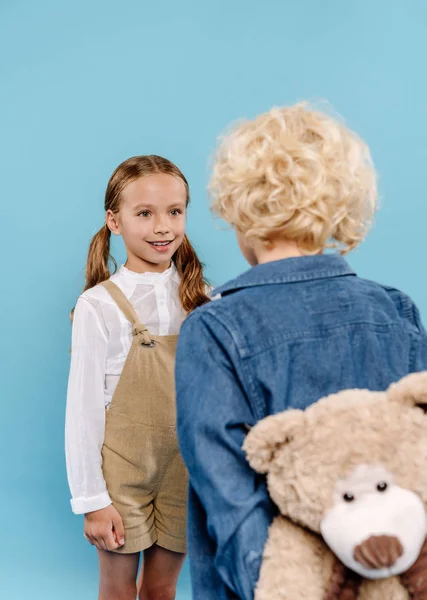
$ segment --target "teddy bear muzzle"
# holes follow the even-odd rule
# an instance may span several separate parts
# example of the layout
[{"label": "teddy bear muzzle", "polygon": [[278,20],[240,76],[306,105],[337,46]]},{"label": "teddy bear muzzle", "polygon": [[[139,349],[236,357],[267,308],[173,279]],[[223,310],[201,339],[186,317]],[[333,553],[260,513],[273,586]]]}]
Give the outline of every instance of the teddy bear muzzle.
[{"label": "teddy bear muzzle", "polygon": [[325,514],[320,524],[320,528],[323,539],[339,560],[350,569],[368,579],[380,579],[404,573],[416,562],[426,538],[427,522],[425,506],[417,493],[393,483],[393,476],[384,467],[365,465],[358,467],[346,477],[337,482],[333,505]]},{"label": "teddy bear muzzle", "polygon": [[353,555],[354,560],[361,564],[365,569],[374,569],[391,568],[404,553],[404,549],[399,539],[393,536],[379,535],[374,535],[355,547]]}]

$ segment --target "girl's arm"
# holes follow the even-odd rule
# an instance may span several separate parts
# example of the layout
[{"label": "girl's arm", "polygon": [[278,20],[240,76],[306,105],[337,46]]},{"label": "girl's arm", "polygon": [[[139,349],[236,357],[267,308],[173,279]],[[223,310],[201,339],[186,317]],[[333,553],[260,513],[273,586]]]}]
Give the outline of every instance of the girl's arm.
[{"label": "girl's arm", "polygon": [[102,473],[102,458],[101,454],[105,430],[105,406],[104,395],[105,369],[108,335],[106,327],[99,309],[84,297],[79,297],[74,314],[72,336],[71,365],[68,385],[65,434],[67,474],[72,497],[71,503],[73,512],[80,515],[107,507],[111,502]]},{"label": "girl's arm", "polygon": [[[274,515],[274,510],[266,489],[264,478],[254,472],[247,461],[242,446],[247,430],[246,424],[253,425],[255,420],[249,400],[241,384],[242,370],[236,346],[229,332],[217,319],[206,311],[195,311],[184,323],[179,338],[176,365],[178,432],[181,451],[190,475],[191,488],[198,498],[193,507],[200,503],[200,513],[189,519],[205,514],[207,530],[212,539],[192,540],[194,560],[213,564],[222,581],[240,600],[252,600],[268,530]],[[200,581],[195,587],[210,586],[209,582]],[[198,524],[190,524],[190,530]],[[212,558],[212,548],[216,554]]]}]

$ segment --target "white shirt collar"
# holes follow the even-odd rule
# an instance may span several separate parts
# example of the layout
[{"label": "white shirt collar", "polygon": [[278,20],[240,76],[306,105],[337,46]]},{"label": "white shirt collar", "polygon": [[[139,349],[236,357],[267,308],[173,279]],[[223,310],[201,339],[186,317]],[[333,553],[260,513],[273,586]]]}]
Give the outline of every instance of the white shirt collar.
[{"label": "white shirt collar", "polygon": [[179,278],[175,264],[173,262],[168,269],[162,272],[149,272],[137,273],[128,269],[123,265],[120,266],[117,274],[126,280],[135,284],[165,285],[172,279]]}]

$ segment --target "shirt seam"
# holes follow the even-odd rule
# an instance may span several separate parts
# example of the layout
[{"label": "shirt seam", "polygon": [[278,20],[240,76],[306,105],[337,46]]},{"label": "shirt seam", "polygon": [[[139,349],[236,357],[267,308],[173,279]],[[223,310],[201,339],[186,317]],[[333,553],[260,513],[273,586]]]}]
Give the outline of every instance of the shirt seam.
[{"label": "shirt seam", "polygon": [[341,323],[337,325],[332,325],[327,327],[319,326],[300,331],[284,332],[283,334],[272,337],[269,337],[268,343],[260,344],[256,351],[248,351],[247,346],[241,349],[241,355],[243,360],[247,360],[259,355],[278,344],[284,344],[301,341],[311,338],[326,338],[328,334],[340,335],[341,330],[344,334],[348,329],[361,328],[367,326],[378,332],[383,332],[389,329],[395,329],[404,328],[403,323],[376,323],[368,321],[358,321],[349,323]]}]

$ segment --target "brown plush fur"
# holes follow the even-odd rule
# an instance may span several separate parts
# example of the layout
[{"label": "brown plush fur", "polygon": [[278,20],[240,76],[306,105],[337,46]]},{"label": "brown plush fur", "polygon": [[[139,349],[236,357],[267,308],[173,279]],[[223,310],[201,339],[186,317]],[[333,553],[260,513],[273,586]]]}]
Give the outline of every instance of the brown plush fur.
[{"label": "brown plush fur", "polygon": [[[357,466],[364,464],[381,464],[395,476],[395,483],[416,493],[427,503],[427,417],[423,409],[427,403],[427,372],[411,375],[390,387],[387,392],[372,392],[364,390],[347,390],[323,399],[303,411],[292,410],[268,417],[256,425],[247,436],[244,447],[251,465],[259,472],[266,473],[269,492],[281,513],[271,525],[255,597],[258,600],[324,600],[336,565],[335,558],[320,537],[320,522],[332,504],[336,481],[350,474]],[[357,596],[358,600],[408,600],[410,596],[398,577],[373,581],[363,580]]]}]

